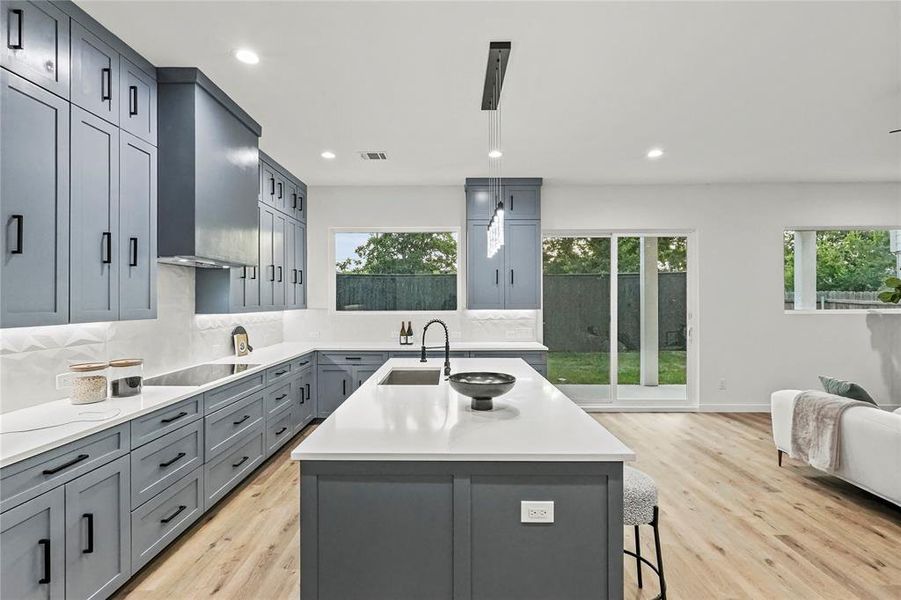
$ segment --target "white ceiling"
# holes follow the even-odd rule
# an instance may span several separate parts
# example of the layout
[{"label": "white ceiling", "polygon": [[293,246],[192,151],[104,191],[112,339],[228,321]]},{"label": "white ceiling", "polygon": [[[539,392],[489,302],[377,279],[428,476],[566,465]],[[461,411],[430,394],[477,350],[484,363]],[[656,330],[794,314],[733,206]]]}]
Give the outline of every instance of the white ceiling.
[{"label": "white ceiling", "polygon": [[[512,40],[513,48],[503,92],[504,175],[542,176],[556,184],[757,181],[901,181],[901,134],[888,135],[888,130],[901,127],[901,2],[451,2],[195,2],[79,0],[78,4],[158,66],[198,66],[263,125],[262,148],[310,184],[460,184],[465,177],[487,175],[487,124],[479,108],[489,40]],[[262,62],[254,67],[236,62],[231,53],[243,45],[257,50]],[[387,150],[388,162],[361,161],[356,151]],[[648,162],[644,152],[658,144],[667,150],[664,159]],[[329,163],[318,155],[327,148],[339,156]]]}]

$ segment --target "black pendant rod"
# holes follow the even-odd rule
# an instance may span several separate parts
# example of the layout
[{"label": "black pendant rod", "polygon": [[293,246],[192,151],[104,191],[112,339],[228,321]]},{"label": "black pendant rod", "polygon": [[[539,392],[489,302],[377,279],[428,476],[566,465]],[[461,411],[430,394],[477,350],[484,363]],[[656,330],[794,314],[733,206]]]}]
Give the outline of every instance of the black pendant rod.
[{"label": "black pendant rod", "polygon": [[486,69],[481,110],[496,110],[498,106],[508,60],[511,49],[511,42],[507,41],[502,41],[498,42],[490,42],[489,51]]}]

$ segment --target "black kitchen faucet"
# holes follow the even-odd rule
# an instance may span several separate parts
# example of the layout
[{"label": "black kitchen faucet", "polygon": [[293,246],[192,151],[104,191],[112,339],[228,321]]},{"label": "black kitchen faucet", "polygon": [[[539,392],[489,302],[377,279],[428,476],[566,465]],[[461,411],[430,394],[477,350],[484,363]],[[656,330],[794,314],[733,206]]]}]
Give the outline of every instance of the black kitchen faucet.
[{"label": "black kitchen faucet", "polygon": [[423,328],[422,337],[421,357],[420,362],[427,362],[427,349],[438,349],[441,347],[439,346],[426,347],[425,340],[426,333],[430,325],[437,323],[443,327],[445,335],[445,341],[444,348],[445,352],[444,371],[445,377],[449,377],[451,373],[451,369],[449,360],[450,356],[449,335],[447,326],[441,319],[433,319],[426,324]]}]

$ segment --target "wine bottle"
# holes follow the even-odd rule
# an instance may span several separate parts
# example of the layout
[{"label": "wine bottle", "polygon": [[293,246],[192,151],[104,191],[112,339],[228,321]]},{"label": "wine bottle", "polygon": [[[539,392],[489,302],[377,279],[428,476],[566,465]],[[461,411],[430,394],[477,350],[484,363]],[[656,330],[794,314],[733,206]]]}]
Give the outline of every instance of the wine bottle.
[{"label": "wine bottle", "polygon": [[409,345],[413,345],[413,339],[412,341],[413,335],[412,325],[411,321],[408,321],[407,326],[407,344]]},{"label": "wine bottle", "polygon": [[399,335],[399,344],[402,345],[406,345],[406,332],[403,320],[401,323]]}]

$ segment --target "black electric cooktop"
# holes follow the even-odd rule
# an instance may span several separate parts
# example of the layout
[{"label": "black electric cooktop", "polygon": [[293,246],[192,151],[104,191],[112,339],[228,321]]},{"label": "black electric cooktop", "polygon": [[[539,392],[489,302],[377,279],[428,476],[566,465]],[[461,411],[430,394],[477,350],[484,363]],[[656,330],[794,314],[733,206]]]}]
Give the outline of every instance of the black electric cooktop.
[{"label": "black electric cooktop", "polygon": [[146,386],[200,386],[236,374],[241,373],[251,368],[258,366],[257,364],[211,364],[199,365],[170,373],[146,379],[142,383]]}]

